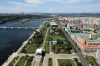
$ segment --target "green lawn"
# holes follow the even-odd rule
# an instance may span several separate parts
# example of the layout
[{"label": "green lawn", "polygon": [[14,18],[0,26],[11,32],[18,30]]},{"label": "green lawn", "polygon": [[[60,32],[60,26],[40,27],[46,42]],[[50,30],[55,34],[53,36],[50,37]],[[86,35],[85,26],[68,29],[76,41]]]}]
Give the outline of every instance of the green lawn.
[{"label": "green lawn", "polygon": [[72,61],[74,60],[68,59],[58,59],[58,66],[75,66],[74,62]]},{"label": "green lawn", "polygon": [[29,56],[27,60],[27,62],[25,66],[31,66],[31,63],[33,59],[33,56]]},{"label": "green lawn", "polygon": [[50,39],[50,29],[48,29],[47,38],[46,36],[46,41],[49,41]]},{"label": "green lawn", "polygon": [[45,42],[44,48],[46,51],[46,53],[49,53],[49,42]]},{"label": "green lawn", "polygon": [[36,46],[36,44],[30,44],[30,45],[26,50],[27,53],[35,53],[36,49],[40,47]]},{"label": "green lawn", "polygon": [[53,39],[54,40],[60,39],[61,40],[66,40],[66,39],[60,36],[54,36]]},{"label": "green lawn", "polygon": [[22,56],[16,65],[17,66],[23,66],[26,60],[26,56],[23,56],[23,58]]},{"label": "green lawn", "polygon": [[53,65],[52,61],[52,58],[49,58],[48,61],[48,66],[53,66],[52,63]]}]

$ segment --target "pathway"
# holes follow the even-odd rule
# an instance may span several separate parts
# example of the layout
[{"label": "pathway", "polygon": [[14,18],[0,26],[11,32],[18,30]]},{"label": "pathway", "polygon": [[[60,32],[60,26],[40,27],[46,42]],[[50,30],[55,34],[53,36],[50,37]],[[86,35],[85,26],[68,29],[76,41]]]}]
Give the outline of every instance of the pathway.
[{"label": "pathway", "polygon": [[13,66],[15,66],[17,64],[21,57],[19,55],[19,57],[16,61]]},{"label": "pathway", "polygon": [[41,66],[48,66],[48,58],[52,58],[53,64],[53,66],[58,66],[57,58],[58,59],[67,59],[80,58],[76,55],[78,54],[46,54],[46,56],[44,58],[43,65]]}]

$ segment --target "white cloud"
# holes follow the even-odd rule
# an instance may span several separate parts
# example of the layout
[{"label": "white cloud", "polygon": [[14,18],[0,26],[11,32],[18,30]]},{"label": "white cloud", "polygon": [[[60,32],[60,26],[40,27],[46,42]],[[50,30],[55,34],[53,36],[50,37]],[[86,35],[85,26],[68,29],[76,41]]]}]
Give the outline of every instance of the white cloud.
[{"label": "white cloud", "polygon": [[[87,3],[93,0],[25,0],[25,3],[16,2],[11,0],[8,2],[18,5],[18,7],[13,7],[15,6],[11,7],[0,7],[0,12],[20,12],[18,11],[23,10],[25,12],[47,12],[51,13],[49,12],[54,13],[52,12],[58,13],[56,12],[61,13],[59,12],[64,13],[62,12],[67,13],[100,13],[100,5],[99,4],[93,5],[93,4],[89,6],[90,5],[87,6],[83,5],[85,6],[80,6],[78,7],[73,5],[77,5],[77,3],[80,3],[87,2]],[[46,5],[44,4],[47,3],[48,3],[48,1],[50,6],[50,2],[54,2],[65,3],[66,4],[67,2],[67,5],[63,5],[59,4],[62,6],[58,7],[56,6],[50,7],[49,5],[49,8],[46,4],[47,7],[43,6],[43,9],[42,6],[34,7],[26,7],[29,6],[36,6],[42,4]],[[19,7],[20,6],[22,7]]]},{"label": "white cloud", "polygon": [[0,7],[0,13],[16,13],[20,12],[21,9],[24,9],[22,7],[18,6],[14,7]]},{"label": "white cloud", "polygon": [[98,3],[97,5],[93,5],[85,7],[81,7],[69,8],[62,7],[56,8],[56,5],[55,7],[45,8],[39,8],[35,7],[31,8],[32,7],[29,8],[21,6],[18,6],[14,7],[16,6],[8,7],[0,7],[0,13],[20,13],[20,11],[22,11],[26,13],[29,12],[29,13],[32,12],[44,12],[49,13],[47,12],[52,13],[100,13],[100,8],[99,10],[100,6]]},{"label": "white cloud", "polygon": [[45,0],[49,2],[55,2],[64,3],[71,4],[69,3],[73,4],[77,3],[75,4],[80,3],[87,2],[91,2],[93,0]]},{"label": "white cloud", "polygon": [[79,3],[86,2],[90,2],[92,0],[67,0],[64,2],[71,3]]},{"label": "white cloud", "polygon": [[44,0],[25,0],[25,2],[33,4],[44,4],[45,3]]},{"label": "white cloud", "polygon": [[17,5],[28,6],[36,6],[38,5],[29,4],[17,2],[13,1],[9,1],[9,3],[16,4]]}]

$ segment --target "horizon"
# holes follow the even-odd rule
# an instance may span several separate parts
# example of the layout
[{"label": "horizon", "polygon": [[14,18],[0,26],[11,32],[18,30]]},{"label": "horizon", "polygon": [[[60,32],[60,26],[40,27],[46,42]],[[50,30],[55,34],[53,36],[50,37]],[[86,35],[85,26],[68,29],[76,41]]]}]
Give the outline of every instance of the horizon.
[{"label": "horizon", "polygon": [[100,13],[100,0],[83,0],[85,1],[81,0],[61,0],[63,1],[59,0],[54,0],[56,1],[52,0],[41,0],[43,1],[39,0],[2,0],[0,3],[0,13],[18,13],[23,12],[27,13],[36,12],[51,13]]}]

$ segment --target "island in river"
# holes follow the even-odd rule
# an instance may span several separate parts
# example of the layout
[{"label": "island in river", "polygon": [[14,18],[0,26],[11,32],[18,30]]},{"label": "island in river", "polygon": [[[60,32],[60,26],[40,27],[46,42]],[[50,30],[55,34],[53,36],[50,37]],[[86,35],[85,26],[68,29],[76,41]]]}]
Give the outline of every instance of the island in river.
[{"label": "island in river", "polygon": [[20,24],[30,21],[32,19],[22,19],[18,21],[18,24]]}]

